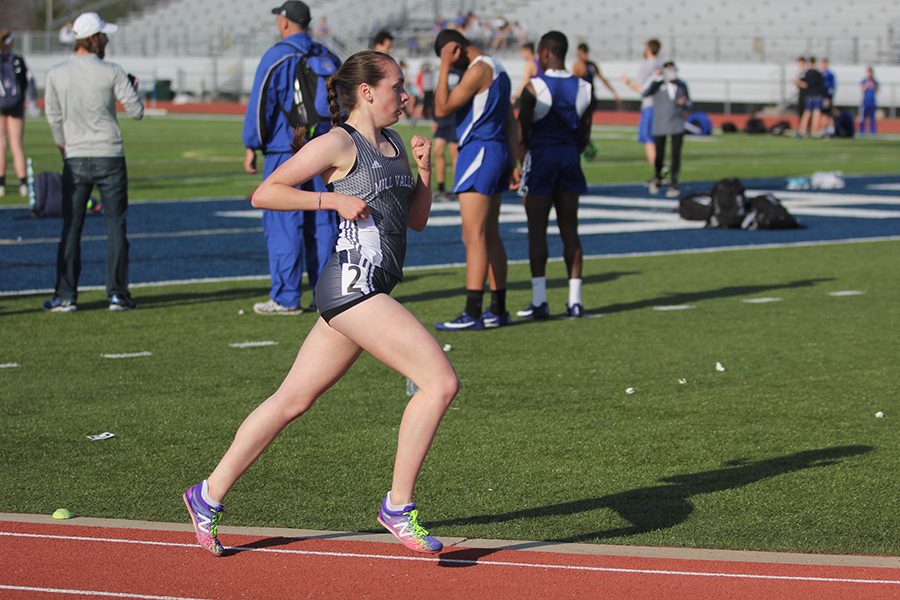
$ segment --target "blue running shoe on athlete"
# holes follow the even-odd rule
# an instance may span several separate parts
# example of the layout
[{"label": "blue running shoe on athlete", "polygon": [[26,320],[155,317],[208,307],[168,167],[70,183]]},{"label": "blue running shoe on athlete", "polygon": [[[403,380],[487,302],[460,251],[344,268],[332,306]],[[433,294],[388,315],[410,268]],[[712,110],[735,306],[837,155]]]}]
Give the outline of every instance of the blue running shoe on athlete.
[{"label": "blue running shoe on athlete", "polygon": [[525,309],[516,312],[518,317],[538,320],[543,319],[547,319],[550,315],[548,302],[545,302],[537,306],[530,303]]},{"label": "blue running shoe on athlete", "polygon": [[491,311],[487,311],[482,314],[481,318],[484,328],[495,328],[508,325],[511,323],[511,318],[509,312],[504,312],[501,314],[496,314]]},{"label": "blue running shoe on athlete", "polygon": [[410,503],[397,512],[392,511],[387,508],[387,495],[382,503],[377,516],[378,521],[395,537],[408,548],[416,552],[433,553],[439,552],[443,548],[443,544],[429,533],[418,521],[418,514],[415,503]]},{"label": "blue running shoe on athlete", "polygon": [[584,309],[581,303],[576,303],[571,305],[567,305],[566,311],[568,317],[573,318],[580,318],[584,317]]},{"label": "blue running shoe on athlete", "polygon": [[216,556],[222,556],[224,548],[217,538],[217,527],[225,507],[220,504],[212,505],[203,499],[203,487],[204,481],[187,489],[182,497],[192,519],[197,540],[200,546]]},{"label": "blue running shoe on athlete", "polygon": [[452,320],[434,324],[437,330],[447,331],[483,330],[485,325],[481,318],[472,318],[468,313],[464,312],[459,316]]},{"label": "blue running shoe on athlete", "polygon": [[43,309],[50,312],[59,312],[64,313],[76,311],[77,309],[75,302],[63,299],[57,296],[55,296],[43,303]]}]

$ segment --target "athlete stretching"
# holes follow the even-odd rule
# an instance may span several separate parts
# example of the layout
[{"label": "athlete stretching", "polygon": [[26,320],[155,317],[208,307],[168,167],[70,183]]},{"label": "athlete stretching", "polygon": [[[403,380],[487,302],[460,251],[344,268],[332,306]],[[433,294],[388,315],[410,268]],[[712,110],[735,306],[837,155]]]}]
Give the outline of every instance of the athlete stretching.
[{"label": "athlete stretching", "polygon": [[[517,148],[517,129],[510,106],[510,79],[499,62],[481,52],[456,30],[444,30],[437,35],[434,48],[441,61],[435,96],[437,117],[441,118],[456,112],[459,152],[456,168],[454,190],[459,196],[463,240],[466,250],[466,282],[467,298],[464,312],[458,318],[435,324],[438,330],[480,330],[509,324],[510,318],[506,308],[507,256],[499,230],[500,194],[508,188]],[[490,309],[482,313],[485,280],[489,276],[492,295]],[[450,71],[454,68],[464,71],[460,83],[450,92],[448,82]]]},{"label": "athlete stretching", "polygon": [[[321,316],[305,339],[293,365],[280,387],[244,420],[227,452],[207,479],[189,488],[184,495],[200,545],[218,556],[224,551],[216,535],[225,495],[285,427],[309,409],[317,399],[347,372],[364,350],[413,381],[420,390],[409,400],[400,424],[392,485],[378,512],[378,521],[410,549],[422,552],[438,552],[443,546],[418,523],[413,494],[417,477],[443,415],[458,391],[455,371],[437,342],[411,313],[388,295],[401,278],[406,249],[406,227],[419,231],[425,229],[431,206],[430,141],[415,135],[411,144],[419,178],[413,179],[401,137],[387,127],[398,121],[408,98],[401,69],[388,55],[368,50],[351,56],[327,83],[334,130],[312,140],[264,181],[252,196],[253,206],[273,210],[336,210],[341,218],[336,250],[317,283],[316,300]],[[318,174],[328,183],[328,192],[303,191],[295,188]]]}]

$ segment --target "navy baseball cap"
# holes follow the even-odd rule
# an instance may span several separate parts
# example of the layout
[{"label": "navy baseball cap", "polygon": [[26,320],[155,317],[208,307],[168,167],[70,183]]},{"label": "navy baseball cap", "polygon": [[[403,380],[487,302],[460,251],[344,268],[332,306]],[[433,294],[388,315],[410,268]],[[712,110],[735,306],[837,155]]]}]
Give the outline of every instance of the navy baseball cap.
[{"label": "navy baseball cap", "polygon": [[289,0],[280,6],[272,9],[272,14],[280,15],[285,17],[291,21],[301,25],[308,25],[311,19],[310,10],[308,6],[303,2],[298,0]]}]

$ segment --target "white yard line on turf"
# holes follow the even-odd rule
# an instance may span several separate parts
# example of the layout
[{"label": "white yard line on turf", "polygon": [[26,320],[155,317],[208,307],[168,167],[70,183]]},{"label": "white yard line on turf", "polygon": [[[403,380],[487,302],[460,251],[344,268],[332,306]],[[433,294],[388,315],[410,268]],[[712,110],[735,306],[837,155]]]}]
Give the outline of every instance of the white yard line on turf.
[{"label": "white yard line on turf", "polygon": [[759,298],[752,298],[742,299],[742,303],[753,304],[758,304],[778,302],[782,301],[782,298],[776,297],[763,297]]},{"label": "white yard line on turf", "polygon": [[125,359],[132,358],[145,357],[152,356],[152,352],[142,351],[140,352],[129,353],[111,354],[102,354],[101,357],[109,359]]},{"label": "white yard line on turf", "polygon": [[67,589],[42,587],[20,586],[0,584],[0,590],[18,591],[44,593],[84,596],[94,596],[145,599],[156,600],[203,600],[198,598],[174,596],[165,596],[138,594],[122,592],[112,592],[93,590]]},{"label": "white yard line on turf", "polygon": [[853,296],[864,295],[865,293],[864,291],[852,290],[845,290],[843,291],[838,291],[830,292],[829,295],[835,297],[840,297]]},{"label": "white yard line on turf", "polygon": [[17,368],[21,366],[17,363],[3,363],[1,364],[0,365],[0,369],[13,368]]},{"label": "white yard line on turf", "polygon": [[247,342],[231,343],[227,345],[232,348],[242,349],[247,348],[255,348],[260,347],[273,346],[279,343],[275,341],[249,341]]},{"label": "white yard line on turf", "polygon": [[[531,569],[552,569],[574,571],[692,577],[712,577],[742,579],[864,584],[889,585],[900,585],[900,580],[865,579],[826,577],[774,575],[747,573],[729,573],[709,571],[686,571],[605,567],[487,560],[457,559],[439,557],[400,556],[360,553],[264,548],[258,548],[246,546],[235,546],[227,549],[236,551],[311,556],[321,556],[339,558],[357,558],[369,560],[401,561],[493,567],[509,567]],[[10,532],[0,532],[0,536],[65,541],[129,544],[153,546],[198,549],[196,544],[82,536],[72,536]]]},{"label": "white yard line on turf", "polygon": [[653,306],[654,310],[666,312],[667,311],[674,311],[687,310],[695,308],[693,305],[661,305],[659,306]]},{"label": "white yard line on turf", "polygon": [[[670,250],[623,253],[616,253],[585,255],[584,260],[603,259],[636,258],[663,256],[703,254],[736,251],[764,250],[854,244],[900,241],[900,235],[875,237],[779,243],[733,246],[724,246]],[[266,274],[259,275],[198,278],[136,283],[129,284],[131,288],[189,285],[200,283],[219,283],[258,280],[268,280],[270,276]],[[406,272],[436,269],[457,268],[466,266],[464,262],[440,263],[403,267]],[[55,292],[52,288],[11,291],[0,291],[0,297],[37,295]],[[106,289],[104,285],[79,287],[80,291],[97,291]],[[511,265],[528,263],[528,259],[508,260]],[[563,262],[563,257],[550,258],[549,262]]]}]

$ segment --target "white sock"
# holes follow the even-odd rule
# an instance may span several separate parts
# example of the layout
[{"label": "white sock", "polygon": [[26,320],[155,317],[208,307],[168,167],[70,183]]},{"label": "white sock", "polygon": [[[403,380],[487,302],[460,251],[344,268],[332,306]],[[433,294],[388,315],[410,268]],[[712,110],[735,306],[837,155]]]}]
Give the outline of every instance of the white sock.
[{"label": "white sock", "polygon": [[532,277],[532,305],[537,307],[546,302],[546,277]]},{"label": "white sock", "polygon": [[209,495],[208,488],[208,484],[207,480],[203,480],[201,488],[201,495],[204,501],[209,505],[214,507],[220,505],[221,503],[215,500]]},{"label": "white sock", "polygon": [[581,293],[582,283],[582,279],[569,279],[569,299],[568,304],[570,307],[576,304],[582,304]]},{"label": "white sock", "polygon": [[404,504],[397,505],[392,502],[390,491],[389,491],[386,498],[386,504],[388,509],[392,512],[400,512],[408,505]]}]

